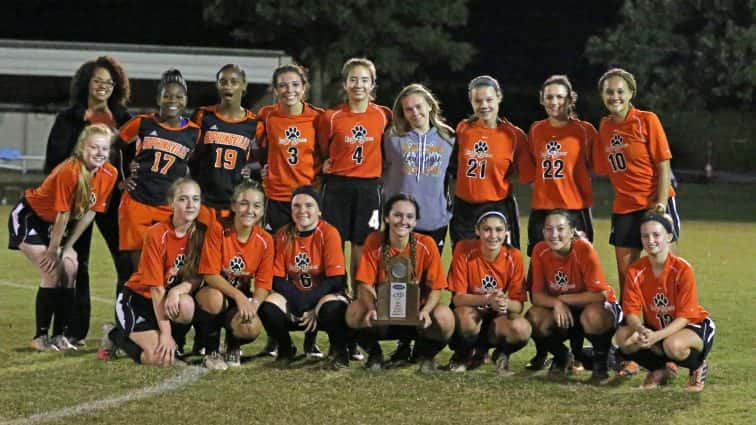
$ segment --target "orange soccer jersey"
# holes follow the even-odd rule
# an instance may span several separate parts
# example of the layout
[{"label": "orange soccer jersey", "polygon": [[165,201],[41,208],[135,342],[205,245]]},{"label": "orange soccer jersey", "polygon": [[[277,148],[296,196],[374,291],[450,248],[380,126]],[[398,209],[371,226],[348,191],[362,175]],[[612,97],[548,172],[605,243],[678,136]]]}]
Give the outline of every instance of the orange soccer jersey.
[{"label": "orange soccer jersey", "polygon": [[160,286],[169,287],[175,283],[176,276],[185,261],[185,250],[188,239],[187,235],[178,238],[171,223],[167,222],[159,222],[150,227],[145,236],[143,247],[137,272],[132,275],[125,285],[145,298],[151,298],[150,288]]},{"label": "orange soccer jersey", "polygon": [[322,220],[309,236],[292,236],[288,234],[288,226],[279,231],[275,239],[276,251],[273,276],[287,278],[300,291],[309,291],[317,287],[322,278],[344,275],[345,271],[341,238],[336,228]]},{"label": "orange soccer jersey", "polygon": [[532,175],[522,177],[526,180],[534,182],[531,208],[548,210],[559,208],[574,210],[592,207],[592,192],[589,166],[591,157],[590,150],[597,139],[598,133],[590,123],[571,118],[564,127],[553,127],[547,119],[533,123],[528,134],[528,148],[534,166]]},{"label": "orange soccer jersey", "polygon": [[626,275],[622,305],[624,313],[642,317],[646,325],[655,330],[659,330],[667,326],[676,318],[683,317],[692,323],[699,323],[709,316],[708,312],[699,304],[697,293],[695,277],[691,265],[684,260],[670,253],[665,263],[663,272],[659,277],[654,276],[649,257],[643,257],[631,265]]},{"label": "orange soccer jersey", "polygon": [[464,240],[456,244],[448,276],[449,289],[454,293],[465,294],[485,295],[499,291],[507,294],[509,299],[523,302],[527,300],[523,286],[524,276],[524,268],[522,255],[519,250],[503,245],[497,257],[492,261],[485,259],[482,254],[479,240]]},{"label": "orange soccer jersey", "polygon": [[603,273],[597,253],[590,242],[581,239],[577,239],[572,242],[572,247],[569,254],[563,258],[557,256],[543,240],[535,245],[531,258],[532,288],[533,293],[545,293],[552,296],[558,296],[564,294],[588,292],[606,292],[608,302],[617,302],[613,289],[609,286]]},{"label": "orange soccer jersey", "polygon": [[[411,233],[416,241],[415,275],[421,284],[425,285],[426,289],[439,290],[447,287],[447,282],[442,267],[441,258],[434,240],[430,237],[419,233]],[[382,264],[383,256],[384,235],[381,231],[371,233],[366,239],[358,266],[355,280],[368,285],[375,285],[385,280],[382,276],[384,272]],[[402,252],[390,247],[389,256],[400,254],[410,258],[411,250],[409,242]]]},{"label": "orange soccer jersey", "polygon": [[325,111],[320,117],[317,132],[319,147],[322,157],[331,159],[330,174],[349,177],[366,178],[377,178],[381,176],[382,170],[382,140],[384,133],[390,122],[392,111],[385,107],[370,103],[364,113],[351,112],[348,105],[344,105],[339,108]]},{"label": "orange soccer jersey", "polygon": [[272,289],[272,285],[274,250],[273,240],[271,236],[259,226],[254,226],[246,242],[240,242],[233,225],[226,225],[228,220],[213,222],[206,234],[199,266],[199,275],[221,275],[234,286],[240,289],[250,289],[251,280],[254,279],[254,288]]},{"label": "orange soccer jersey", "polygon": [[530,162],[526,149],[527,140],[523,131],[509,122],[502,119],[496,128],[485,128],[480,120],[464,120],[456,128],[457,142],[457,156],[456,160],[458,165],[455,195],[464,201],[470,203],[478,203],[499,201],[506,198],[510,192],[510,184],[509,177],[515,169],[516,164],[525,164]]},{"label": "orange soccer jersey", "polygon": [[[74,208],[75,196],[75,191],[80,171],[80,164],[78,160],[68,159],[55,167],[38,188],[25,190],[24,196],[30,206],[39,217],[49,223],[54,223],[58,212],[70,212]],[[91,190],[90,199],[90,210],[103,213],[107,207],[111,193],[116,183],[118,175],[116,168],[112,164],[106,163],[94,173],[90,183]]]},{"label": "orange soccer jersey", "polygon": [[[612,209],[613,213],[624,214],[649,208],[655,201],[657,178],[656,164],[672,157],[665,132],[657,116],[651,112],[631,108],[623,122],[618,124],[609,117],[605,117],[601,120],[597,146],[592,150],[594,167],[598,174],[608,175],[614,188],[615,194]],[[670,186],[669,197],[676,195]]]},{"label": "orange soccer jersey", "polygon": [[292,190],[299,186],[312,184],[320,168],[319,152],[317,147],[316,128],[316,122],[323,110],[305,103],[302,113],[298,115],[289,115],[282,112],[279,104],[265,106],[257,113],[261,124],[257,126],[256,141],[259,148],[267,150],[268,173],[263,183],[266,195],[270,199],[281,201],[290,201]]}]

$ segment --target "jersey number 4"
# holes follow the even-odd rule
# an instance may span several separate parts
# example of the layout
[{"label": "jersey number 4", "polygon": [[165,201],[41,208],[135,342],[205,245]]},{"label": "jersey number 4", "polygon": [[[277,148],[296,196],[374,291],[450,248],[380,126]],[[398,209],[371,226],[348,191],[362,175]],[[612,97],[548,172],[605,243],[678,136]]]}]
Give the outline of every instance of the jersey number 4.
[{"label": "jersey number 4", "polygon": [[221,147],[217,147],[215,154],[215,162],[214,167],[220,169],[218,168],[223,168],[229,170],[234,170],[236,167],[237,155],[237,151],[233,149],[225,149]]},{"label": "jersey number 4", "polygon": [[[152,172],[161,174],[166,175],[173,164],[175,163],[176,157],[170,154],[158,151],[155,151],[153,164],[151,168]],[[163,160],[166,162],[163,164]]]},{"label": "jersey number 4", "polygon": [[486,172],[486,160],[479,160],[475,158],[470,158],[467,162],[468,167],[466,171],[466,176],[472,178],[476,178],[484,179]]},{"label": "jersey number 4", "polygon": [[363,163],[364,159],[363,147],[364,146],[361,145],[357,146],[353,153],[352,158],[354,162],[358,165],[360,165]]},{"label": "jersey number 4", "polygon": [[564,178],[564,161],[559,159],[553,160],[547,159],[543,161],[542,160],[543,176],[544,179],[559,179]]}]

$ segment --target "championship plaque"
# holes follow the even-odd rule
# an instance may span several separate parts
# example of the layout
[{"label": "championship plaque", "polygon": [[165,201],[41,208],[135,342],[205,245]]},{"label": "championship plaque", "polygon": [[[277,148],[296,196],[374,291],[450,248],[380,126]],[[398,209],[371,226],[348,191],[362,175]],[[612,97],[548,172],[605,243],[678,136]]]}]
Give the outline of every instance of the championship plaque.
[{"label": "championship plaque", "polygon": [[418,326],[424,323],[419,319],[420,299],[420,289],[417,283],[411,281],[410,277],[412,264],[408,257],[398,255],[391,258],[388,262],[386,273],[387,282],[383,282],[377,285],[376,291],[377,295],[376,307],[378,319],[373,322],[378,326],[391,325]]}]

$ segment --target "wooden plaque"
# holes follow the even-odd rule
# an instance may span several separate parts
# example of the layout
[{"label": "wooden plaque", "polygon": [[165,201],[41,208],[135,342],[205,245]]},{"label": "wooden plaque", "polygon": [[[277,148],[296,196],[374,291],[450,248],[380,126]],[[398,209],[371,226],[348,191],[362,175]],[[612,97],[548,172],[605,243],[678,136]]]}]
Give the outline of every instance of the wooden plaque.
[{"label": "wooden plaque", "polygon": [[424,323],[419,319],[420,299],[420,289],[418,284],[411,281],[410,277],[412,264],[408,257],[398,255],[391,258],[388,262],[386,277],[389,281],[378,284],[376,288],[377,299],[376,303],[377,319],[374,324],[378,326],[393,325],[418,326]]}]

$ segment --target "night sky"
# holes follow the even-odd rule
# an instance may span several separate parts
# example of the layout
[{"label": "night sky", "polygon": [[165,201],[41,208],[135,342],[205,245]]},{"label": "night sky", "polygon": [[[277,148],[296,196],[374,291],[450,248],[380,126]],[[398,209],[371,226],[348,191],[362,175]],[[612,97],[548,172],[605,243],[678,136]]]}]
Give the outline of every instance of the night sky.
[{"label": "night sky", "polygon": [[[470,42],[480,51],[469,67],[459,72],[437,75],[438,87],[432,87],[438,92],[450,121],[454,122],[470,112],[463,87],[470,78],[480,74],[492,74],[501,81],[505,97],[501,112],[525,129],[532,120],[542,118],[543,114],[537,102],[537,90],[544,79],[553,73],[567,73],[582,97],[577,110],[594,122],[601,112],[594,84],[604,67],[590,67],[583,55],[586,39],[617,23],[617,14],[623,0],[588,2],[574,0],[510,2],[472,0],[470,4],[470,16],[466,28],[455,30],[456,37]],[[38,40],[232,47],[245,47],[218,29],[206,27],[202,19],[202,0],[123,1],[123,0],[75,2],[14,0],[15,6],[7,6],[0,20],[0,38]],[[379,101],[389,104],[394,94],[379,92]],[[285,50],[287,46],[259,46]],[[93,3],[107,5],[93,8]],[[140,13],[147,17],[140,20]]]}]

